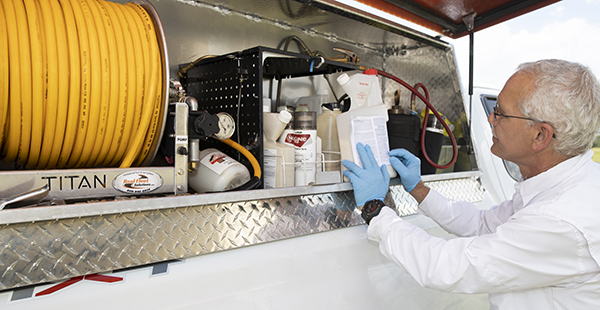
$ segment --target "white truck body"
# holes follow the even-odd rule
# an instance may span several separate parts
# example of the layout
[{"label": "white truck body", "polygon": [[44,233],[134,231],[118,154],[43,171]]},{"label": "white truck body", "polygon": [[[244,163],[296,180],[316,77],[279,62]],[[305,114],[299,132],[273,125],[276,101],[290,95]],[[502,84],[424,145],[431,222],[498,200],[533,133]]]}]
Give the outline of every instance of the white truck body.
[{"label": "white truck body", "polygon": [[[292,188],[251,190],[242,192],[114,198],[0,211],[0,309],[105,309],[109,307],[123,309],[483,309],[488,307],[487,295],[450,294],[420,287],[407,273],[380,254],[377,245],[366,239],[366,227],[355,208],[350,182]],[[151,1],[161,19],[166,37],[170,75],[175,76],[180,64],[188,63],[203,55],[221,55],[258,46],[278,47],[287,35],[303,37],[309,46],[330,54],[333,46],[355,51],[362,59],[361,64],[382,68],[408,81],[429,83],[433,105],[453,122],[465,116],[465,107],[452,46],[442,41],[332,1],[215,1],[159,0]],[[462,163],[454,172],[422,176],[427,185],[456,199],[472,201],[483,210],[512,197],[514,182],[501,160],[490,153],[491,131],[481,96],[497,94],[497,90],[476,89],[473,101],[471,136],[465,135],[461,145]],[[453,238],[430,219],[416,213],[416,203],[394,179],[390,191],[396,209],[406,220],[437,236]],[[305,77],[290,83],[282,96],[283,100],[312,95],[327,84],[323,78]],[[381,79],[384,101],[389,105],[398,84]],[[264,97],[274,93],[272,82],[265,80],[261,90]],[[406,104],[410,95],[405,90],[402,100]],[[472,143],[474,153],[467,150]]]}]

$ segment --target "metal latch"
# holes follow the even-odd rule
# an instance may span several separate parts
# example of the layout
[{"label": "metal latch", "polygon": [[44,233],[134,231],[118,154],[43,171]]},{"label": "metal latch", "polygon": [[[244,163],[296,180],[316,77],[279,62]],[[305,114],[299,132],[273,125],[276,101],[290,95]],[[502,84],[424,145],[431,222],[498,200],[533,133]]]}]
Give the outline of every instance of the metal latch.
[{"label": "metal latch", "polygon": [[7,198],[0,199],[0,210],[3,210],[7,206],[11,204],[28,200],[34,200],[39,201],[46,197],[50,190],[48,185],[44,185],[43,187],[24,193],[20,194]]}]

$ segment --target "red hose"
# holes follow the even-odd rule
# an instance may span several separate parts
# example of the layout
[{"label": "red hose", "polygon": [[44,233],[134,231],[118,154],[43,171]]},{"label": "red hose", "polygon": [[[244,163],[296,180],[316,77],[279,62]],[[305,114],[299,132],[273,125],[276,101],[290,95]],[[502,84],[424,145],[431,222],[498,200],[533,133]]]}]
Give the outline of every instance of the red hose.
[{"label": "red hose", "polygon": [[[458,147],[454,135],[442,117],[432,105],[430,102],[429,93],[427,89],[423,84],[419,83],[414,87],[411,86],[404,81],[386,72],[377,69],[377,73],[385,77],[393,80],[405,87],[412,92],[413,101],[415,95],[421,99],[426,104],[426,108],[421,136],[421,149],[424,157],[429,164],[438,169],[446,169],[453,165],[456,161],[458,153]],[[440,121],[447,132],[451,141],[453,149],[453,156],[449,163],[445,165],[439,165],[431,160],[427,154],[425,147],[425,131],[429,115],[429,109],[433,112],[436,118]],[[424,97],[418,90],[419,87],[424,89],[425,95]]]}]

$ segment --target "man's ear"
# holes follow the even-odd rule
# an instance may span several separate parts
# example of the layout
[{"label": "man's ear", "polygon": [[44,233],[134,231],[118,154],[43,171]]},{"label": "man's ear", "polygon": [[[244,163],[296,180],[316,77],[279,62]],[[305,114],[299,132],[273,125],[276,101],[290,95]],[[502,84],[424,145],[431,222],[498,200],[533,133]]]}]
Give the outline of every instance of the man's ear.
[{"label": "man's ear", "polygon": [[533,143],[533,147],[534,151],[540,151],[549,146],[553,139],[555,134],[554,129],[551,125],[544,123],[540,123],[538,129],[537,135],[534,139]]}]

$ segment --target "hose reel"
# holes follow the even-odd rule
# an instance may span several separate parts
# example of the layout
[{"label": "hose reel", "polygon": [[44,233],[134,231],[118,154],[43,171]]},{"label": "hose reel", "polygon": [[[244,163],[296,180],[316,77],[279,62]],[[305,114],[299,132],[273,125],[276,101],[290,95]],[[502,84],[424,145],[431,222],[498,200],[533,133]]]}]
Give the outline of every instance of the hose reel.
[{"label": "hose reel", "polygon": [[[151,193],[187,193],[187,169],[179,175],[176,167],[127,168],[148,166],[156,154],[163,134],[168,106],[169,74],[166,41],[158,15],[153,6],[147,0],[134,0],[123,5],[102,0],[3,0],[0,4],[0,159],[8,164],[14,164],[17,170],[0,171],[0,176],[13,182],[0,184],[0,197],[13,197],[47,187],[47,200],[80,199]],[[152,181],[136,187],[134,181],[143,179]],[[188,166],[186,157],[179,166]]]},{"label": "hose reel", "polygon": [[124,4],[91,0],[5,0],[0,7],[0,80],[0,156],[4,162],[17,164],[36,169],[136,166],[149,164],[156,152],[164,124],[167,98],[168,69],[164,36],[154,8],[146,1],[137,1]]}]

